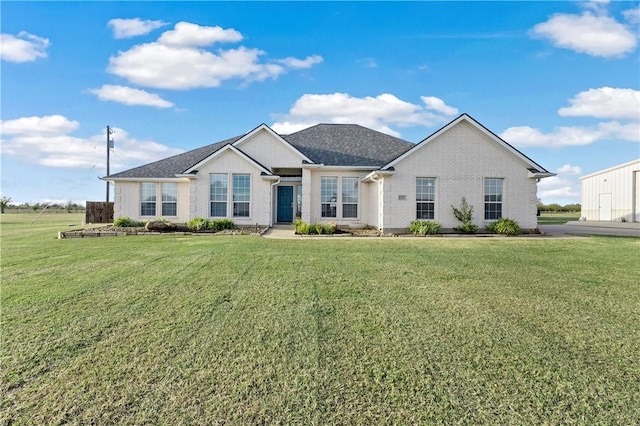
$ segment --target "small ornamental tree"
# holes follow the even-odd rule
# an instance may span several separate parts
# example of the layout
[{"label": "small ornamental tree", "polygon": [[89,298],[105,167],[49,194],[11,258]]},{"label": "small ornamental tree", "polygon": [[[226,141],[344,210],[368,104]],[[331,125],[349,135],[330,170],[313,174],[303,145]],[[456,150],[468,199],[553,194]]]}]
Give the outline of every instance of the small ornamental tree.
[{"label": "small ornamental tree", "polygon": [[12,202],[12,198],[11,197],[3,196],[0,199],[0,213],[4,213],[5,212],[5,208],[9,205],[8,204]]},{"label": "small ornamental tree", "polygon": [[454,227],[454,231],[465,233],[472,233],[476,232],[478,227],[473,222],[473,206],[467,202],[465,197],[462,197],[461,203],[461,207],[459,209],[451,205],[454,215],[462,224],[462,225],[458,227]]}]

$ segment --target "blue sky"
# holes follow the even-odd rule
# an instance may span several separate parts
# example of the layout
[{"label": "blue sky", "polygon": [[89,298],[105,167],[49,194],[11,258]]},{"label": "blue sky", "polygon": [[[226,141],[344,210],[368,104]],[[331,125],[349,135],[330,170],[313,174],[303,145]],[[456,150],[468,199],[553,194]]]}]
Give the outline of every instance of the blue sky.
[{"label": "blue sky", "polygon": [[245,133],[264,122],[283,135],[320,122],[361,124],[417,143],[462,113],[469,114],[557,176],[540,182],[538,193],[543,202],[566,204],[580,201],[580,176],[640,157],[640,57],[638,53],[640,2],[520,2],[1,2],[1,82],[2,194],[20,202],[104,200],[106,148],[106,125],[114,127],[111,173]]}]

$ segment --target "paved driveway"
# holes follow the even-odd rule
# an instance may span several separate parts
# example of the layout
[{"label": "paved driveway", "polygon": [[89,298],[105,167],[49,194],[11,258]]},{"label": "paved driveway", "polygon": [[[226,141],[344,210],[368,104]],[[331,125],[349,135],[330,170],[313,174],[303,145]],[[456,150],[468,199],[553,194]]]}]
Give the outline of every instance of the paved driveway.
[{"label": "paved driveway", "polygon": [[567,224],[557,225],[539,225],[539,230],[548,235],[558,237],[567,236],[590,235],[600,235],[619,236],[640,237],[640,223],[605,223],[603,222],[597,223],[568,222]]}]

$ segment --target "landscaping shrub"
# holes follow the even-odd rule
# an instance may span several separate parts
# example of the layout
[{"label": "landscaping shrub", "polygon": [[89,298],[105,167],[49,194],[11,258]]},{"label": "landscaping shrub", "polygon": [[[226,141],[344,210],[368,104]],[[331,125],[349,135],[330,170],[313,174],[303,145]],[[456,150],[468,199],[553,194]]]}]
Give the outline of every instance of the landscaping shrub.
[{"label": "landscaping shrub", "polygon": [[432,235],[436,234],[441,230],[441,226],[438,222],[432,221],[421,221],[417,220],[412,222],[409,227],[409,231],[415,235]]},{"label": "landscaping shrub", "polygon": [[496,221],[490,224],[487,228],[489,232],[494,233],[506,235],[518,235],[522,233],[522,231],[517,221],[511,219],[505,218],[501,218]]},{"label": "landscaping shrub", "polygon": [[452,205],[451,205],[454,215],[463,225],[454,228],[455,231],[465,233],[473,233],[477,231],[478,227],[473,222],[473,206],[468,204],[465,197],[462,197],[460,210]]},{"label": "landscaping shrub", "polygon": [[201,217],[196,217],[188,222],[186,225],[189,230],[194,231],[199,231],[207,229],[208,224],[207,220]]},{"label": "landscaping shrub", "polygon": [[308,224],[299,219],[294,222],[295,233],[301,235],[318,235],[323,234],[330,235],[334,234],[337,225],[331,224]]},{"label": "landscaping shrub", "polygon": [[229,229],[234,229],[235,225],[234,221],[230,219],[214,219],[208,221],[207,227],[208,229],[216,232]]},{"label": "landscaping shrub", "polygon": [[116,227],[124,228],[125,227],[141,227],[145,226],[145,222],[137,221],[125,216],[123,216],[116,219],[113,224]]}]

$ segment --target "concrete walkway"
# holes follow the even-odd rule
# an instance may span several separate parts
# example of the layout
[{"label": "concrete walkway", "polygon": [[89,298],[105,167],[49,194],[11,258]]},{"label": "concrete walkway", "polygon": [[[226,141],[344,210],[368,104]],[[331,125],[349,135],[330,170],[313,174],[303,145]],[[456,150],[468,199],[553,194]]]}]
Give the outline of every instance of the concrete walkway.
[{"label": "concrete walkway", "polygon": [[549,236],[571,236],[594,235],[626,236],[635,237],[640,237],[640,222],[610,222],[588,221],[572,221],[559,225],[539,225],[540,231]]},{"label": "concrete walkway", "polygon": [[[541,237],[571,238],[582,237],[590,235],[600,235],[640,237],[640,223],[636,222],[587,222],[573,221],[565,224],[555,225],[539,225],[539,228],[542,233]],[[313,236],[305,236],[295,235],[292,225],[275,225],[263,234],[264,238],[279,239],[292,239],[313,238]],[[346,235],[333,237],[329,236],[316,236],[319,238],[355,238],[362,239],[365,237],[351,237]],[[523,235],[524,238],[538,237],[538,235]],[[403,238],[413,238],[410,236],[403,236]]]}]

